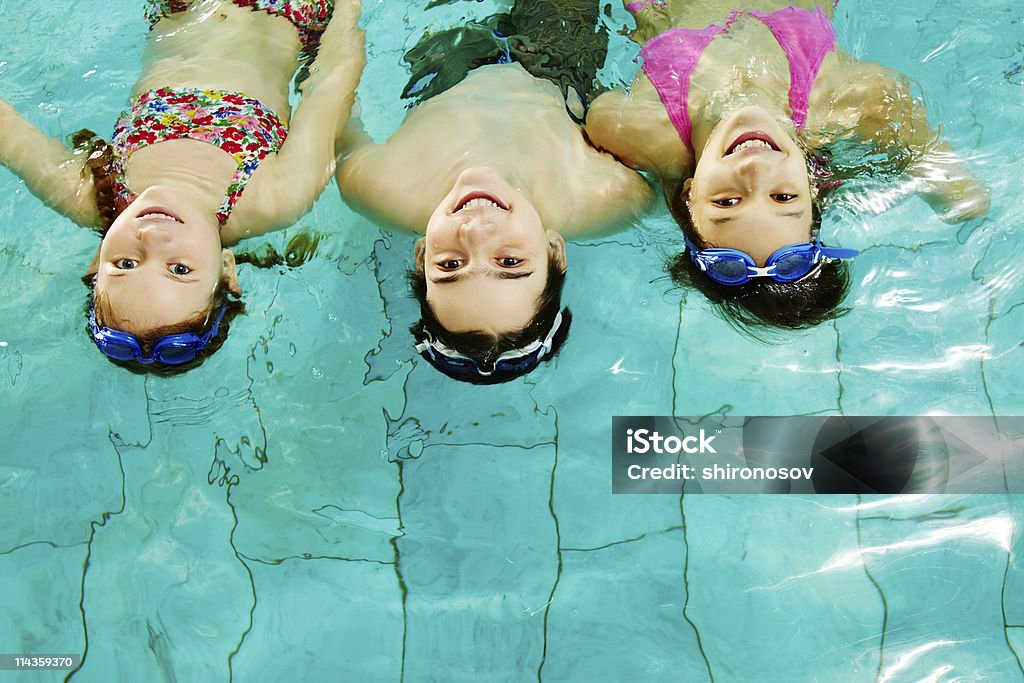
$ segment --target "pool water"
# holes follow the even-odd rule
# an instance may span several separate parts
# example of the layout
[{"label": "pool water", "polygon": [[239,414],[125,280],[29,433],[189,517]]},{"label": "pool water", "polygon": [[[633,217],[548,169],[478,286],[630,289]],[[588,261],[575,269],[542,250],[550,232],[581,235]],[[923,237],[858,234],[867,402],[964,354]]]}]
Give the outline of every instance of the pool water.
[{"label": "pool water", "polygon": [[[171,379],[127,373],[104,361],[83,333],[85,290],[79,281],[98,239],[42,206],[8,171],[0,171],[0,273],[7,285],[0,309],[0,515],[0,651],[85,655],[76,672],[0,672],[11,681],[505,681],[928,682],[1024,680],[1024,502],[1017,496],[612,496],[609,434],[612,415],[1024,414],[1021,205],[1022,10],[1016,3],[915,0],[913,9],[880,0],[842,0],[836,18],[842,46],[914,77],[927,98],[930,118],[993,191],[988,219],[949,227],[898,186],[877,188],[836,208],[824,223],[842,246],[858,247],[849,315],[771,346],[748,340],[719,319],[699,295],[673,289],[661,266],[681,240],[661,208],[624,233],[570,245],[567,294],[574,316],[571,338],[555,363],[511,384],[483,388],[453,383],[414,357],[407,329],[417,313],[403,280],[414,238],[381,230],[343,205],[333,184],[296,227],[242,248],[285,247],[299,231],[321,234],[316,254],[299,268],[240,269],[247,309],[221,350],[195,371]],[[49,134],[62,137],[82,127],[109,133],[136,77],[146,32],[137,3],[0,2],[0,94]],[[369,63],[359,92],[368,131],[380,141],[401,122],[402,54],[428,25],[447,26],[499,9],[499,4],[364,1]],[[607,19],[614,36],[605,81],[625,83],[634,74],[636,47],[614,32],[630,21],[618,6]]]}]

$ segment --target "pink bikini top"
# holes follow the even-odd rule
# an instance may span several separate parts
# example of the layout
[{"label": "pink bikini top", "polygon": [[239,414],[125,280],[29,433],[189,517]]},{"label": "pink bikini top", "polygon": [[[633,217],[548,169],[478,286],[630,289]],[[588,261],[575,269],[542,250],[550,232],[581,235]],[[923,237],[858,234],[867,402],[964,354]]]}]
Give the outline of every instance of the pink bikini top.
[{"label": "pink bikini top", "polygon": [[688,93],[693,72],[704,50],[716,36],[726,33],[740,15],[754,16],[769,28],[788,58],[790,71],[790,86],[788,96],[794,124],[799,128],[805,126],[810,92],[825,55],[835,48],[836,35],[830,21],[818,7],[813,11],[790,7],[765,14],[758,11],[732,11],[724,26],[711,25],[701,29],[673,28],[651,39],[640,52],[643,62],[643,70],[658,92],[670,118],[684,143],[691,148],[691,123],[688,110]]}]

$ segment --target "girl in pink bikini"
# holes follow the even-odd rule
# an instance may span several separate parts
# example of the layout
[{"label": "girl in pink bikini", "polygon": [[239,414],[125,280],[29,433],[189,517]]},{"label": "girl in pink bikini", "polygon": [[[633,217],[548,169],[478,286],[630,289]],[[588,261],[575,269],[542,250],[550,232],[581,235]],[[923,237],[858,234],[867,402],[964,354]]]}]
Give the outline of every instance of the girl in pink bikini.
[{"label": "girl in pink bikini", "polygon": [[[116,124],[109,144],[93,139],[86,148],[73,151],[41,132],[0,99],[0,161],[23,179],[27,187],[48,205],[83,226],[100,228],[105,234],[85,278],[93,289],[88,330],[99,348],[115,361],[161,367],[183,367],[215,349],[225,337],[231,314],[242,306],[229,298],[241,295],[232,251],[223,247],[291,224],[309,209],[334,173],[336,143],[345,127],[365,60],[357,0],[339,0],[332,19],[330,0],[165,0],[150,11],[152,30],[144,57],[145,65],[128,107]],[[317,50],[317,57],[300,89],[302,100],[292,117],[288,99],[290,83],[302,50]]]},{"label": "girl in pink bikini", "polygon": [[834,317],[850,283],[846,263],[857,251],[823,245],[819,233],[823,196],[842,182],[826,164],[828,145],[853,140],[891,159],[927,202],[950,223],[985,215],[989,204],[989,191],[960,164],[953,152],[928,125],[922,105],[911,96],[906,78],[878,64],[859,61],[838,49],[832,23],[833,3],[765,1],[748,10],[689,0],[639,0],[626,5],[636,19],[642,65],[629,94],[615,90],[598,97],[588,112],[586,130],[590,140],[631,167],[660,174],[670,209],[683,230],[686,248],[670,266],[675,280],[698,288],[739,326],[808,327]]}]

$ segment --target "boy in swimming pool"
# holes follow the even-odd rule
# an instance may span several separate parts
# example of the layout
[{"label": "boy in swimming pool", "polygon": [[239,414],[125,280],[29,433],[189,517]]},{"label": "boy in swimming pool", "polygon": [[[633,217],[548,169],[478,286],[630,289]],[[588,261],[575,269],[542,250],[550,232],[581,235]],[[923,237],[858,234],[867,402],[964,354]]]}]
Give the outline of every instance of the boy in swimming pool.
[{"label": "boy in swimming pool", "polygon": [[632,167],[660,174],[670,209],[683,230],[687,249],[672,264],[673,279],[696,286],[742,326],[770,325],[793,328],[814,325],[833,316],[846,293],[849,278],[844,261],[857,252],[824,246],[819,235],[822,199],[842,181],[836,170],[821,167],[830,144],[853,139],[886,156],[888,165],[908,175],[913,187],[950,223],[985,215],[990,195],[928,124],[922,104],[911,96],[906,78],[876,63],[862,62],[839,50],[832,25],[833,3],[768,0],[741,11],[728,3],[673,0],[639,0],[626,5],[635,17],[643,64],[628,95],[618,90],[600,96],[589,111],[585,130],[593,143]]},{"label": "boy in swimming pool", "polygon": [[[335,145],[346,123],[365,59],[358,0],[340,0],[328,24],[331,6],[327,0],[174,0],[153,6],[151,35],[145,51],[143,73],[134,87],[130,108],[118,119],[110,145],[94,144],[88,154],[77,154],[45,135],[0,99],[0,162],[20,176],[35,196],[81,225],[101,228],[105,234],[86,276],[94,291],[88,329],[99,348],[112,359],[146,365],[182,366],[209,351],[226,333],[229,295],[240,296],[233,252],[223,247],[291,224],[308,210],[333,175]],[[288,99],[289,84],[302,49],[319,49],[308,78],[300,86],[302,100],[292,117]]]},{"label": "boy in swimming pool", "polygon": [[[417,242],[411,280],[421,305],[422,320],[413,329],[420,354],[444,373],[461,380],[479,383],[506,381],[529,371],[556,351],[569,327],[569,312],[559,305],[566,266],[565,239],[634,218],[648,204],[649,190],[643,177],[590,146],[565,105],[567,89],[586,101],[595,92],[594,73],[603,61],[606,36],[596,29],[599,7],[597,0],[550,3],[526,0],[517,3],[509,14],[487,18],[468,33],[460,30],[427,37],[407,55],[418,70],[408,91],[430,78],[429,99],[415,106],[386,144],[359,147],[338,169],[338,184],[346,200],[373,218],[425,236]],[[440,45],[445,48],[439,69],[422,69],[418,59]],[[482,47],[482,53],[452,53],[455,45]]]}]

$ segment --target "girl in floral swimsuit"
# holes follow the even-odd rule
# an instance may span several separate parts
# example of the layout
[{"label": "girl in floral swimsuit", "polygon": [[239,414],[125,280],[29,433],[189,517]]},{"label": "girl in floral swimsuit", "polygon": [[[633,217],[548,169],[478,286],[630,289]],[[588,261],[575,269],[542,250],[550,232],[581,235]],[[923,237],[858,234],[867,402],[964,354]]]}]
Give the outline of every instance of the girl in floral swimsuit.
[{"label": "girl in floral swimsuit", "polygon": [[[143,73],[133,89],[130,105],[116,123],[110,144],[93,141],[87,154],[73,152],[43,134],[0,99],[0,161],[23,179],[30,190],[51,207],[82,225],[101,228],[105,234],[86,277],[94,290],[90,329],[99,348],[116,360],[162,365],[182,364],[215,347],[226,331],[225,311],[241,308],[227,297],[240,295],[233,253],[224,246],[289,225],[306,212],[329,181],[334,169],[336,144],[347,121],[365,59],[358,0],[339,0],[332,19],[328,0],[170,0],[153,8],[151,38],[146,48]],[[301,48],[313,49],[320,43],[311,76],[300,85],[301,101],[292,117],[287,95]]]},{"label": "girl in floral swimsuit", "polygon": [[793,328],[808,327],[833,317],[849,286],[845,260],[857,252],[823,246],[818,235],[822,199],[841,182],[838,164],[828,162],[828,145],[856,143],[887,161],[887,171],[908,176],[912,187],[951,223],[985,215],[990,198],[987,189],[960,164],[951,150],[928,125],[922,104],[911,96],[906,78],[880,65],[857,60],[839,50],[831,23],[834,4],[763,0],[748,10],[735,10],[733,4],[685,0],[637,0],[626,5],[635,17],[643,64],[628,94],[616,90],[600,96],[590,109],[585,127],[590,140],[628,165],[661,175],[670,209],[683,230],[687,246],[670,267],[675,281],[698,287],[735,322],[747,328],[765,325]]}]

